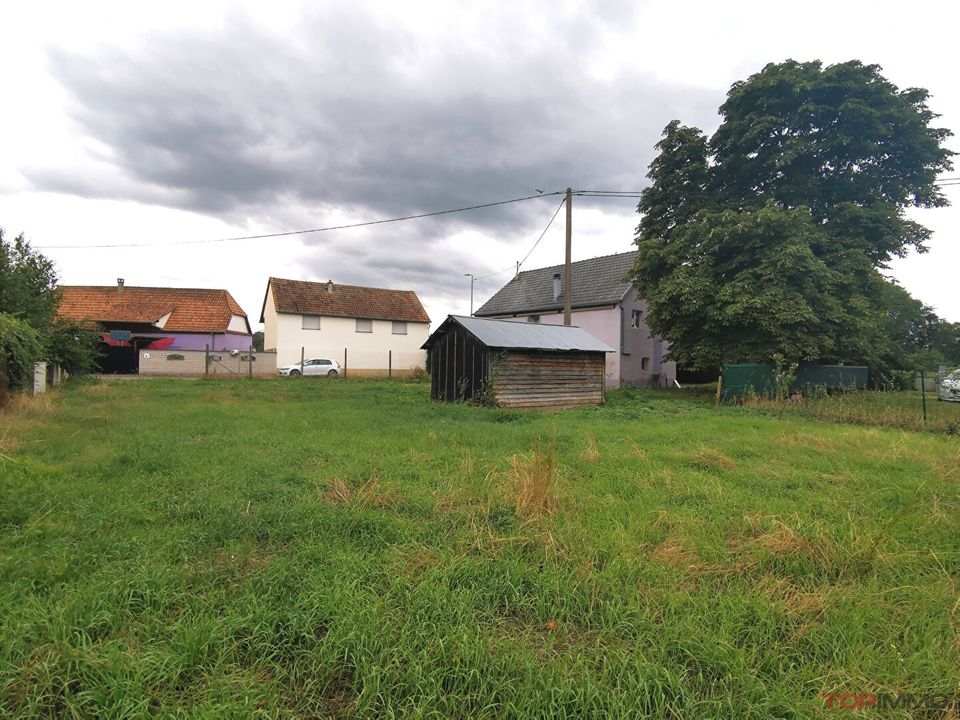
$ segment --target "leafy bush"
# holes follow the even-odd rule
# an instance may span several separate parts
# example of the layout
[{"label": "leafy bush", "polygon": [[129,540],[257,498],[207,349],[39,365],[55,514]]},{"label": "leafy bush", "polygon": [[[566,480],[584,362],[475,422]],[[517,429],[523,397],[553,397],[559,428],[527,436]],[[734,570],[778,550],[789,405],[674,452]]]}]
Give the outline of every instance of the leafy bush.
[{"label": "leafy bush", "polygon": [[25,388],[33,375],[33,365],[43,358],[43,346],[39,334],[26,322],[6,313],[0,313],[0,373],[3,377],[3,384],[6,389],[16,390]]},{"label": "leafy bush", "polygon": [[53,322],[49,334],[46,340],[47,360],[59,363],[63,370],[72,375],[84,375],[94,370],[101,353],[100,347],[101,339],[99,334],[90,328],[81,325],[71,320],[57,317]]}]

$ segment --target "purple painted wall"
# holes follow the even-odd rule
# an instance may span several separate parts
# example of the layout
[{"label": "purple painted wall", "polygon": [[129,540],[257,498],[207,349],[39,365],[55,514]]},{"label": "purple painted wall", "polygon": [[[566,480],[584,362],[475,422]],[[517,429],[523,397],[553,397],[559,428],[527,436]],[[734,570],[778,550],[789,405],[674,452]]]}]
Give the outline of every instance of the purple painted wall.
[{"label": "purple painted wall", "polygon": [[137,332],[136,337],[174,338],[174,342],[167,350],[204,350],[208,344],[211,350],[248,350],[252,344],[252,335],[226,333],[206,334],[184,333],[141,333]]}]

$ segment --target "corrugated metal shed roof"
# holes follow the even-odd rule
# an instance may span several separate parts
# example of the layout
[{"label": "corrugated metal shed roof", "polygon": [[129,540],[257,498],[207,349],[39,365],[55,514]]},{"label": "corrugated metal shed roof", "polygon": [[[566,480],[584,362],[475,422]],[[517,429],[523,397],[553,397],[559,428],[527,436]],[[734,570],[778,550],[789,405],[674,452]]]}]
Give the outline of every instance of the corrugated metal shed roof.
[{"label": "corrugated metal shed roof", "polygon": [[613,349],[581,328],[574,326],[550,325],[515,321],[495,320],[451,315],[426,342],[423,347],[428,349],[435,337],[444,333],[444,328],[450,321],[457,322],[488,347],[510,349],[531,349],[535,350],[613,352]]},{"label": "corrugated metal shed roof", "polygon": [[[616,304],[630,288],[630,282],[624,278],[632,266],[637,255],[635,251],[572,262],[572,307],[577,308]],[[554,300],[553,291],[554,285],[553,276],[558,273],[563,274],[563,264],[521,272],[502,288],[476,311],[475,315],[485,317],[500,315],[536,313],[542,311],[563,309],[563,297]]]}]

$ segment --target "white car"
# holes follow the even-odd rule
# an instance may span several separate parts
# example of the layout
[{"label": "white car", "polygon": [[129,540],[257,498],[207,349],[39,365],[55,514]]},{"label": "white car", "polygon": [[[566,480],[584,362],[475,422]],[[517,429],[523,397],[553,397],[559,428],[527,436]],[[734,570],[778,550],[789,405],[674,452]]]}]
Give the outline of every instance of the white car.
[{"label": "white car", "polygon": [[954,371],[945,378],[940,385],[938,399],[945,401],[960,402],[960,369]]},{"label": "white car", "polygon": [[314,358],[303,361],[302,369],[300,363],[292,364],[279,368],[278,373],[282,376],[320,376],[337,377],[341,371],[341,365],[335,360],[327,358]]}]

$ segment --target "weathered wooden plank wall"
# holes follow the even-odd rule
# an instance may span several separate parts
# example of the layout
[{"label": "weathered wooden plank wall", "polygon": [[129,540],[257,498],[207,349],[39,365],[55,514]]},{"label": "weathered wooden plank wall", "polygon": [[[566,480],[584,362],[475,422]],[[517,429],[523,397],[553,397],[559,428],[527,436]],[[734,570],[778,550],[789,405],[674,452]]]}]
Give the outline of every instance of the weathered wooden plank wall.
[{"label": "weathered wooden plank wall", "polygon": [[522,352],[512,351],[497,359],[490,371],[493,394],[499,406],[517,408],[561,408],[600,404],[603,400],[604,358],[602,353],[580,353]]}]

